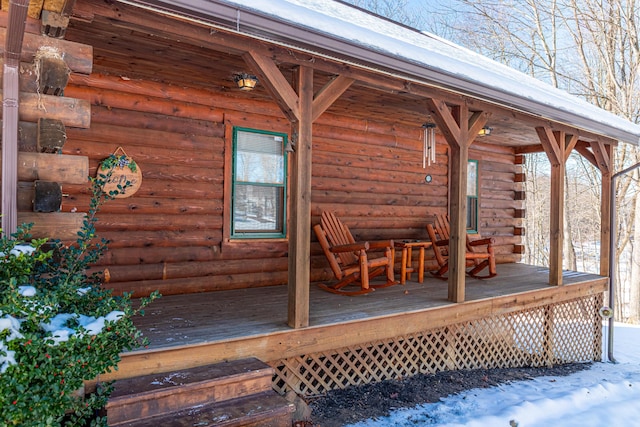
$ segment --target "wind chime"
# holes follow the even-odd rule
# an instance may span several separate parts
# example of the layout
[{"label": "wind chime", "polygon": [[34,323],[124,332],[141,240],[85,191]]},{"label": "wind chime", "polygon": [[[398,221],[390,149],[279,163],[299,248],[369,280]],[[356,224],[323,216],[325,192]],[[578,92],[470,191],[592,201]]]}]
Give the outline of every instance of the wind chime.
[{"label": "wind chime", "polygon": [[423,168],[425,168],[436,162],[436,144],[435,131],[436,125],[432,123],[426,123],[422,126],[424,130],[423,143]]}]

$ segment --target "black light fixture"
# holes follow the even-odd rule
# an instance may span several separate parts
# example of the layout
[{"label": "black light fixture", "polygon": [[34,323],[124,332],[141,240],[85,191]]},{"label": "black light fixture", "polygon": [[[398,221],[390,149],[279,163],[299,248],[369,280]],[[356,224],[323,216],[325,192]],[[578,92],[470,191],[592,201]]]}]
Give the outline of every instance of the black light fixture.
[{"label": "black light fixture", "polygon": [[485,126],[478,132],[478,136],[487,136],[491,134],[492,128],[487,126]]},{"label": "black light fixture", "polygon": [[241,73],[234,76],[234,80],[240,90],[248,91],[253,90],[257,83],[258,83],[258,79],[255,75],[251,75],[247,73]]}]

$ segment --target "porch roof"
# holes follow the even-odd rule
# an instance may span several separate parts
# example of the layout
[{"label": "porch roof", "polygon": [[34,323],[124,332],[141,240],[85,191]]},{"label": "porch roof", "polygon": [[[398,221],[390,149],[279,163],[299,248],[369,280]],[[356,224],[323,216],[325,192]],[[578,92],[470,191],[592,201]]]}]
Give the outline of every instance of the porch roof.
[{"label": "porch roof", "polygon": [[591,104],[584,100],[527,75],[434,35],[410,28],[340,2],[324,0],[256,0],[250,3],[238,0],[121,0],[121,2],[150,8],[200,21],[230,31],[342,61],[388,75],[444,89],[604,136],[636,145],[640,143],[640,126]]}]

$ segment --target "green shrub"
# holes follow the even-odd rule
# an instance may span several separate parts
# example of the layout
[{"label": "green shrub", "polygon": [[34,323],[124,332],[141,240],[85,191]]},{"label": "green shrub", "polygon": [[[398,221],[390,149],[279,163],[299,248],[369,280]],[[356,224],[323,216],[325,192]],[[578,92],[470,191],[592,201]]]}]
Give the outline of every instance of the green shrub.
[{"label": "green shrub", "polygon": [[99,375],[117,369],[121,352],[147,345],[146,340],[132,322],[132,317],[143,314],[143,308],[160,295],[155,293],[132,306],[131,294],[116,296],[102,287],[99,273],[88,274],[89,268],[103,254],[107,241],[97,241],[95,234],[96,214],[101,203],[115,195],[102,192],[102,185],[108,178],[108,174],[92,180],[93,195],[90,208],[75,244],[66,247],[58,241],[34,240],[29,236],[30,225],[22,225],[14,236],[0,238],[0,425],[39,426],[90,426],[106,425],[106,419],[99,415],[112,389],[110,383],[101,384],[95,391],[87,394],[77,392],[86,381],[94,381]]}]

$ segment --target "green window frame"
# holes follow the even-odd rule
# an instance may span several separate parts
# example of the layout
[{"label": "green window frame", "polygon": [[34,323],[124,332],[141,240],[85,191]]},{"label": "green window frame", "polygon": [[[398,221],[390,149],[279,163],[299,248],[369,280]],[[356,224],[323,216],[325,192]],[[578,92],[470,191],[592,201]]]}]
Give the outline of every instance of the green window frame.
[{"label": "green window frame", "polygon": [[478,160],[470,160],[468,161],[467,178],[467,188],[466,195],[467,199],[466,226],[468,232],[473,233],[478,233],[479,231],[478,223],[479,201],[479,165]]},{"label": "green window frame", "polygon": [[286,134],[246,128],[234,127],[233,132],[233,158],[232,179],[231,238],[286,238],[286,197],[287,153],[285,149],[287,138]]}]

